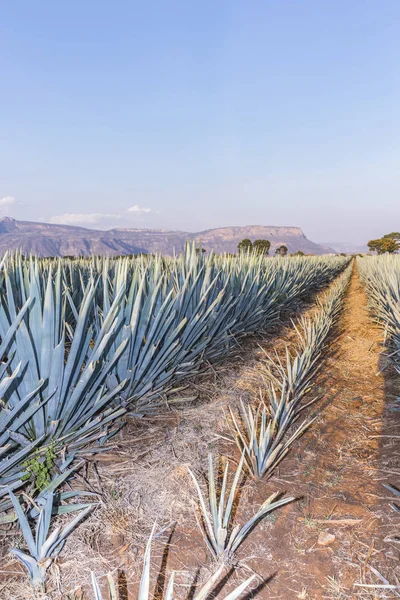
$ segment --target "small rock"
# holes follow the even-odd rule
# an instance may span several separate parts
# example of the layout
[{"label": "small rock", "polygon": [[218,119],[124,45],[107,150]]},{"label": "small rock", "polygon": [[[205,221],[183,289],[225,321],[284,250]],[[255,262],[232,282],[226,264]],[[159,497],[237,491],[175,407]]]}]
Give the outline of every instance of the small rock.
[{"label": "small rock", "polygon": [[332,534],[325,532],[320,532],[317,543],[322,546],[327,546],[331,544],[335,541],[336,537]]}]

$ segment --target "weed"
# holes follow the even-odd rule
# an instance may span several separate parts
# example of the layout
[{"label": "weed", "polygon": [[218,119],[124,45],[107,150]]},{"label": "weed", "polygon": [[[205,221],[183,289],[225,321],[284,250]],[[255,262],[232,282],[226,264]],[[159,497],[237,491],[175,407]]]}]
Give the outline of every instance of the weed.
[{"label": "weed", "polygon": [[37,453],[22,465],[28,472],[21,478],[26,481],[31,479],[33,487],[32,492],[36,493],[36,492],[40,493],[50,484],[54,471],[56,455],[55,448],[55,444],[51,443],[46,449],[44,456]]}]

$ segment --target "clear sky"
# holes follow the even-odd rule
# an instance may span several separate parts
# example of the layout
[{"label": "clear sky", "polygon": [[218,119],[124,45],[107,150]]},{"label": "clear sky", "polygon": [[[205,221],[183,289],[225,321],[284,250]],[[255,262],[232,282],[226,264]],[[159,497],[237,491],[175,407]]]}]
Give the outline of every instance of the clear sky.
[{"label": "clear sky", "polygon": [[116,226],[177,228],[195,231],[219,226],[256,224],[300,226],[313,241],[363,241],[400,228],[400,0],[269,0],[93,1],[13,0],[0,3],[0,213],[20,219],[65,222],[101,228]]}]

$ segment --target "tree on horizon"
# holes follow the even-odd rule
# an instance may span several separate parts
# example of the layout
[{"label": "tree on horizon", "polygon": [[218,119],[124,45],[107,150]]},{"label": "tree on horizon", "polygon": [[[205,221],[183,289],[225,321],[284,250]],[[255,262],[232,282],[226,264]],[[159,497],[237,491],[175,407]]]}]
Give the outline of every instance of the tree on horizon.
[{"label": "tree on horizon", "polygon": [[246,238],[245,237],[238,245],[238,251],[239,253],[251,251],[253,249],[253,245],[250,239]]},{"label": "tree on horizon", "polygon": [[257,251],[257,253],[267,255],[269,254],[271,243],[269,240],[265,239],[258,239],[254,241],[253,245],[253,249]]},{"label": "tree on horizon", "polygon": [[396,240],[389,237],[384,236],[384,237],[378,239],[370,240],[367,245],[370,251],[372,252],[376,251],[378,255],[381,255],[387,253],[391,254],[396,252],[400,248],[400,244]]},{"label": "tree on horizon", "polygon": [[400,232],[394,232],[384,235],[382,239],[384,239],[388,238],[392,239],[396,241],[400,241]]},{"label": "tree on horizon", "polygon": [[275,251],[275,254],[281,256],[286,256],[288,249],[286,245],[282,244],[283,245],[278,246]]}]

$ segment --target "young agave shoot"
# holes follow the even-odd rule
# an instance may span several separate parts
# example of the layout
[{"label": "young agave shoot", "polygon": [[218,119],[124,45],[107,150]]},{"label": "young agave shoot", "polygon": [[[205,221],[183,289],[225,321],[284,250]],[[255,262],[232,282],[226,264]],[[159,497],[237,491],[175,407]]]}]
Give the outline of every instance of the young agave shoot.
[{"label": "young agave shoot", "polygon": [[281,506],[293,501],[295,497],[290,497],[278,500],[279,493],[272,494],[261,506],[254,516],[243,526],[234,524],[234,507],[238,502],[239,481],[243,472],[243,466],[246,455],[243,453],[235,474],[233,482],[229,490],[228,478],[229,462],[226,463],[223,474],[221,487],[217,491],[211,453],[209,457],[208,488],[208,504],[205,499],[194,473],[189,469],[190,474],[192,478],[198,495],[201,520],[197,519],[198,524],[210,552],[214,558],[229,561],[255,525],[266,515]]},{"label": "young agave shoot", "polygon": [[246,466],[253,477],[258,478],[271,475],[274,470],[289,451],[290,447],[296,439],[300,437],[315,419],[302,423],[288,439],[284,439],[294,419],[294,409],[292,405],[286,406],[286,399],[284,393],[273,415],[262,399],[255,411],[250,405],[246,407],[241,399],[238,413],[229,408],[231,418],[228,422],[233,433],[235,441],[243,454]]},{"label": "young agave shoot", "polygon": [[27,553],[15,548],[10,551],[25,567],[28,572],[32,585],[37,588],[43,587],[45,583],[47,570],[64,545],[68,536],[75,528],[82,519],[86,517],[93,507],[89,505],[83,510],[68,524],[63,529],[57,528],[49,535],[50,525],[53,507],[54,495],[52,491],[47,494],[45,505],[41,508],[37,521],[35,531],[35,535],[32,533],[30,525],[18,500],[14,494],[10,490],[10,497],[17,515],[21,530],[28,548]]}]

